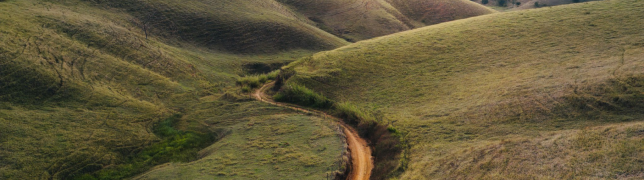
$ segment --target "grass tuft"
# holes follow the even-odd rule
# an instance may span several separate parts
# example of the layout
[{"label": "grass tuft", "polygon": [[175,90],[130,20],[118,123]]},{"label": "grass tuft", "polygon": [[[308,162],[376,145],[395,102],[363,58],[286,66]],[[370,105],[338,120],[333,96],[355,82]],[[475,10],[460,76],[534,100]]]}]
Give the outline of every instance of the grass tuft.
[{"label": "grass tuft", "polygon": [[286,102],[295,104],[305,106],[321,109],[326,109],[332,107],[333,103],[332,101],[322,95],[318,94],[311,90],[303,86],[295,84],[287,84],[273,96],[274,100],[281,102]]},{"label": "grass tuft", "polygon": [[271,80],[275,80],[278,76],[279,70],[277,70],[266,74],[256,75],[252,75],[238,78],[236,82],[237,85],[242,87],[242,92],[247,93],[251,91],[253,89],[257,88]]}]

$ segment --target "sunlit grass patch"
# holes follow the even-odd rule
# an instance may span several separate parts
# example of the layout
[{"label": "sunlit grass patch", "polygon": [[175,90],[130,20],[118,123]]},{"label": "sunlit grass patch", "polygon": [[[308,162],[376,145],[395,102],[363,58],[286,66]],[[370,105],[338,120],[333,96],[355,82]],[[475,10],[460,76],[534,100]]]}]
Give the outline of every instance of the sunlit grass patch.
[{"label": "sunlit grass patch", "polygon": [[[538,146],[513,155],[500,148],[498,153],[477,149],[496,141],[511,142],[531,141],[545,133],[588,128],[644,120],[642,110],[642,80],[644,53],[642,24],[632,19],[643,19],[644,2],[631,0],[627,1],[605,1],[584,3],[521,11],[498,13],[445,23],[359,42],[331,51],[322,52],[289,65],[296,73],[287,83],[302,85],[334,101],[348,103],[346,117],[369,117],[359,112],[381,112],[376,119],[382,117],[382,122],[392,124],[396,131],[408,133],[407,139],[412,147],[408,167],[400,179],[542,179],[639,177],[643,172],[625,165],[640,163],[635,159],[625,158],[619,168],[608,168],[596,162],[577,162],[578,169],[552,168],[548,171],[543,170],[544,166],[521,164],[521,160],[501,161],[506,157],[522,157],[538,151]],[[592,145],[584,145],[588,151],[596,151],[594,157],[613,158],[620,157],[615,153],[599,153],[626,149],[621,146]],[[540,154],[541,158],[550,159],[575,157],[573,151],[569,151],[571,141],[556,142],[566,144],[562,149]],[[488,159],[477,158],[486,154],[496,154]],[[519,169],[524,173],[510,172],[510,168]],[[574,174],[581,168],[585,173]],[[620,137],[614,141],[627,140]],[[618,177],[609,175],[623,173]]]},{"label": "sunlit grass patch", "polygon": [[[231,127],[231,134],[225,138],[200,152],[208,155],[187,165],[179,163],[171,163],[135,178],[136,179],[157,179],[165,177],[172,177],[180,179],[196,179],[210,177],[218,179],[246,179],[272,177],[279,179],[325,179],[328,173],[332,175],[341,167],[337,164],[342,160],[341,154],[346,146],[337,134],[338,127],[319,117],[291,114],[284,114],[280,115],[268,115],[253,117]],[[254,109],[252,113],[260,113],[261,109]]]}]

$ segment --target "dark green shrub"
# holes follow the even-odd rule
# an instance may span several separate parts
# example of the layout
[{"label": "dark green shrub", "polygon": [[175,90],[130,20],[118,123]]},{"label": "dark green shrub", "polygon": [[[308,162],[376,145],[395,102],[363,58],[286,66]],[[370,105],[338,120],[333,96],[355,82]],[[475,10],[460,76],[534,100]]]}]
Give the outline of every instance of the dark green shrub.
[{"label": "dark green shrub", "polygon": [[339,103],[334,106],[334,115],[343,119],[349,123],[353,125],[359,125],[359,123],[364,123],[367,121],[374,121],[375,118],[368,113],[366,113],[358,108],[357,106],[347,103]]},{"label": "dark green shrub", "polygon": [[242,92],[246,93],[251,92],[252,88],[248,86],[243,86],[241,90],[242,90]]},{"label": "dark green shrub", "polygon": [[236,82],[237,85],[242,87],[242,91],[245,92],[249,92],[253,89],[257,88],[264,84],[270,80],[275,80],[278,76],[279,71],[274,71],[268,74],[256,75],[255,75],[243,77],[238,78]]},{"label": "dark green shrub", "polygon": [[506,6],[507,5],[507,1],[505,0],[498,0],[498,6]]},{"label": "dark green shrub", "polygon": [[280,70],[278,75],[276,76],[275,80],[275,84],[273,88],[274,91],[279,91],[286,82],[286,80],[287,80],[294,75],[295,75],[295,71],[291,69],[284,69]]},{"label": "dark green shrub", "polygon": [[482,2],[480,3],[484,4],[488,4],[489,2],[489,0],[482,0]]},{"label": "dark green shrub", "polygon": [[258,81],[259,83],[263,84],[267,82],[268,80],[267,76],[259,76]]},{"label": "dark green shrub", "polygon": [[262,84],[262,82],[260,82],[260,76],[245,76],[247,77],[242,77],[237,80],[237,85],[242,86],[248,86],[252,88],[255,88],[260,87],[258,86]]},{"label": "dark green shrub", "polygon": [[273,97],[276,101],[281,102],[287,102],[300,105],[305,106],[316,108],[325,109],[331,108],[334,103],[327,98],[321,95],[314,92],[306,87],[294,84],[288,84],[283,86],[279,92]]},{"label": "dark green shrub", "polygon": [[180,115],[174,115],[160,122],[154,126],[153,132],[162,139],[160,142],[155,143],[150,146],[145,148],[140,152],[132,155],[124,154],[127,158],[126,162],[120,165],[105,169],[102,169],[96,172],[90,172],[82,174],[73,174],[67,179],[84,180],[111,180],[124,179],[144,172],[156,165],[171,162],[186,162],[196,160],[197,156],[199,150],[204,148],[216,141],[217,137],[207,134],[203,134],[195,132],[185,131],[181,131],[174,128],[175,124],[182,116]]},{"label": "dark green shrub", "polygon": [[276,70],[274,71],[273,71],[269,73],[266,75],[267,79],[272,80],[276,80],[276,79],[278,76],[280,72],[280,70]]}]

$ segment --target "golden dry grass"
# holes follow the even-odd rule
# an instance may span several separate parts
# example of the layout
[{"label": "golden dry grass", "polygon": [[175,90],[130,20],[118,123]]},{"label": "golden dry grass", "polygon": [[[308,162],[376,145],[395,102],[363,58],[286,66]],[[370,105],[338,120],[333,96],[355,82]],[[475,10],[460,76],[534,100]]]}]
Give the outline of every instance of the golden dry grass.
[{"label": "golden dry grass", "polygon": [[[632,0],[628,1],[604,1],[494,14],[450,22],[360,42],[331,51],[323,52],[288,65],[298,72],[289,82],[304,85],[334,100],[358,105],[362,109],[384,116],[383,123],[388,123],[406,133],[412,147],[409,167],[400,178],[404,179],[487,179],[638,178],[642,174],[640,158],[622,158],[623,145],[640,141],[641,136],[623,137],[624,131],[601,134],[608,127],[628,128],[642,119],[642,75],[644,51],[642,24],[644,2]],[[597,133],[597,138],[609,141],[604,147],[580,143],[580,149],[562,151],[557,148],[574,148],[576,139],[568,136],[584,136]],[[561,144],[551,149],[542,149],[536,145],[556,136],[565,136]],[[584,159],[603,148],[601,158],[594,161]],[[635,146],[633,151],[624,153],[641,154],[641,146]]]}]

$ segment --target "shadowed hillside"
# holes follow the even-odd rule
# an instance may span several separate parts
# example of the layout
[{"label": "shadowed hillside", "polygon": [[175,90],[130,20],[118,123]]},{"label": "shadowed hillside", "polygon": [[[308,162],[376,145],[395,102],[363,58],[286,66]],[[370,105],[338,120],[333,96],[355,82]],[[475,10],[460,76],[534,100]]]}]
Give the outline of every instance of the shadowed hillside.
[{"label": "shadowed hillside", "polygon": [[488,14],[495,12],[494,10],[478,5],[470,1],[456,1],[436,0],[432,1],[420,0],[388,0],[390,4],[411,20],[415,27],[424,27],[422,26],[431,25],[471,17]]},{"label": "shadowed hillside", "polygon": [[273,0],[265,1],[256,0],[250,1],[205,1],[201,0],[179,1],[166,0],[160,1],[132,0],[119,0],[115,1],[98,1],[97,4],[105,4],[110,7],[124,9],[138,19],[136,23],[143,28],[149,28],[149,33],[166,38],[177,38],[182,40],[211,48],[244,53],[271,53],[278,51],[297,49],[322,50],[344,45],[345,41],[315,27],[313,22],[302,17],[292,10]]},{"label": "shadowed hillside", "polygon": [[495,11],[480,5],[464,0],[447,1],[443,0],[421,1],[379,0],[340,0],[318,1],[294,0],[278,0],[289,5],[313,21],[317,23],[320,28],[339,36],[352,41],[357,41],[385,35],[438,23],[492,13]]},{"label": "shadowed hillside", "polygon": [[475,2],[491,7],[498,8],[502,10],[515,10],[528,9],[545,7],[552,6],[563,5],[567,4],[578,3],[594,1],[599,1],[597,0],[472,0]]},{"label": "shadowed hillside", "polygon": [[642,161],[643,147],[644,115],[641,110],[644,105],[644,30],[644,2],[636,0],[614,0],[494,14],[450,22],[364,41],[297,61],[284,69],[297,71],[287,83],[303,85],[338,102],[355,105],[365,113],[371,114],[382,124],[388,124],[404,134],[410,145],[409,163],[401,178],[406,179],[641,179],[644,171]]}]

